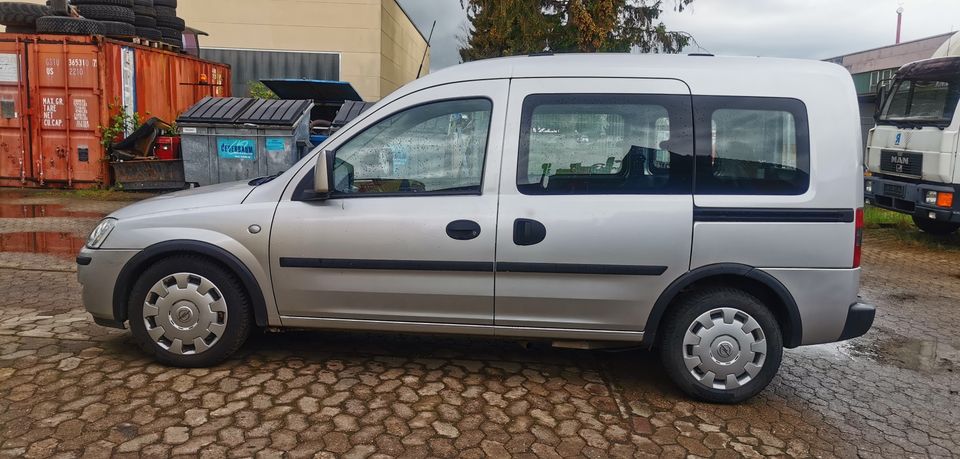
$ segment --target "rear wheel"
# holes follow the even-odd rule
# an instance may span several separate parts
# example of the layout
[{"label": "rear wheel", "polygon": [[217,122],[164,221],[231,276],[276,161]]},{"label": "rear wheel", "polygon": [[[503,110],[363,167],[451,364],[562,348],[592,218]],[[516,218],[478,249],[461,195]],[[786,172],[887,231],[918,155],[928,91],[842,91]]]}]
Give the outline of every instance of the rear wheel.
[{"label": "rear wheel", "polygon": [[916,226],[921,230],[932,235],[943,236],[950,235],[960,230],[960,224],[956,223],[944,222],[921,218],[914,216],[913,220]]},{"label": "rear wheel", "polygon": [[741,290],[724,288],[714,288],[694,292],[681,299],[666,319],[666,324],[661,333],[660,353],[663,364],[668,374],[681,390],[693,397],[712,403],[739,403],[756,395],[769,384],[778,371],[782,357],[782,335],[775,317],[757,298]]},{"label": "rear wheel", "polygon": [[249,300],[240,282],[233,274],[206,258],[188,255],[168,258],[154,264],[142,274],[133,288],[128,305],[128,315],[133,335],[143,350],[165,364],[182,367],[205,367],[218,364],[236,352],[247,338],[251,325]]}]

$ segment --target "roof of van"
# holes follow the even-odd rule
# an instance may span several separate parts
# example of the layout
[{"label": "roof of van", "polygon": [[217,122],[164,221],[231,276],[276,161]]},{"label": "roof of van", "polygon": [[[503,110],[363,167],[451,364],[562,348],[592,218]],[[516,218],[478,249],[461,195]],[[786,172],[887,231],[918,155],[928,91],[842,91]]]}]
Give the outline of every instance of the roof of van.
[{"label": "roof of van", "polygon": [[785,86],[795,86],[804,82],[845,79],[850,81],[852,88],[852,79],[848,71],[839,65],[815,60],[745,57],[721,57],[698,55],[568,54],[522,56],[482,60],[454,66],[432,73],[412,83],[398,92],[404,94],[429,87],[456,82],[495,79],[516,78],[580,77],[587,78],[669,78],[685,81],[694,94],[722,94],[782,95]]}]

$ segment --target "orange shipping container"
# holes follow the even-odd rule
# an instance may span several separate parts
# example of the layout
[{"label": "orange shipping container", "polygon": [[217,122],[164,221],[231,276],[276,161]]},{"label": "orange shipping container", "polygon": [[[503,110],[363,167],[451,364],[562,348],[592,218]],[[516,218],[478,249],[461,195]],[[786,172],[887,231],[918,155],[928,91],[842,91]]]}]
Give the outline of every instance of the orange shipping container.
[{"label": "orange shipping container", "polygon": [[143,119],[154,116],[168,122],[175,121],[179,114],[206,96],[227,97],[231,95],[231,76],[229,66],[199,59],[191,56],[99,37],[22,34],[0,34],[0,186],[87,188],[109,184],[109,164],[101,140],[101,130],[124,106],[129,113],[138,112]]}]

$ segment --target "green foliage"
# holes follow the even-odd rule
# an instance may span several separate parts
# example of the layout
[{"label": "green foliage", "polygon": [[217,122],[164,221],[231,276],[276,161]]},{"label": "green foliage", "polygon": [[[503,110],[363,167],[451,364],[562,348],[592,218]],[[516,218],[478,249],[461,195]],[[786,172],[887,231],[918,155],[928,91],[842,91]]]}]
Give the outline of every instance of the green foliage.
[{"label": "green foliage", "polygon": [[135,112],[131,115],[127,113],[126,106],[110,105],[109,110],[116,113],[110,120],[109,126],[100,126],[101,136],[101,142],[105,149],[109,150],[113,144],[125,137],[127,132],[131,132],[138,129],[142,126],[143,122],[139,113]]},{"label": "green foliage", "polygon": [[868,239],[867,244],[886,244],[894,241],[913,247],[938,251],[960,252],[960,233],[947,236],[936,236],[920,231],[914,224],[911,217],[907,215],[870,206],[865,206],[865,226]]},{"label": "green foliage", "polygon": [[261,99],[280,99],[277,95],[265,85],[261,82],[257,81],[255,82],[249,82],[248,84],[250,97]]},{"label": "green foliage", "polygon": [[[678,53],[691,42],[692,37],[685,32],[669,31],[659,19],[664,8],[663,0],[461,0],[461,4],[467,11],[472,27],[472,34],[462,45],[460,53],[464,61],[541,52],[628,52],[635,48],[642,52]],[[674,0],[674,9],[681,11],[694,0]]]}]

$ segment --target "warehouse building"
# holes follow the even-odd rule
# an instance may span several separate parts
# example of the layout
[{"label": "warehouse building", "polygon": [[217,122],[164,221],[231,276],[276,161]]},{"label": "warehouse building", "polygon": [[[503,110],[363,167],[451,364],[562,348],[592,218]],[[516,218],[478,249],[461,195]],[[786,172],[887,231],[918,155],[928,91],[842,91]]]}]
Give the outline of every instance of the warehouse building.
[{"label": "warehouse building", "polygon": [[[298,78],[324,80],[342,80],[352,83],[365,101],[377,101],[407,83],[428,72],[430,65],[427,39],[396,0],[180,0],[178,12],[190,28],[201,30],[209,35],[200,37],[200,57],[232,65],[233,95],[238,96],[248,95],[250,84],[261,79],[284,78]],[[36,4],[46,0],[29,0]]]}]

